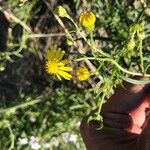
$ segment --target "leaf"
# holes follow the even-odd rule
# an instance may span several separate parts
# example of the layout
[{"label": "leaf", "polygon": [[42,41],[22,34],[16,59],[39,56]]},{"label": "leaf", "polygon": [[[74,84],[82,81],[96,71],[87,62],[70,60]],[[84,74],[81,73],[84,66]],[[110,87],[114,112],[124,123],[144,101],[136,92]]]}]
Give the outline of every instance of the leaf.
[{"label": "leaf", "polygon": [[127,82],[134,84],[149,84],[150,82],[150,80],[138,80],[130,78],[123,76],[121,76],[122,79]]}]

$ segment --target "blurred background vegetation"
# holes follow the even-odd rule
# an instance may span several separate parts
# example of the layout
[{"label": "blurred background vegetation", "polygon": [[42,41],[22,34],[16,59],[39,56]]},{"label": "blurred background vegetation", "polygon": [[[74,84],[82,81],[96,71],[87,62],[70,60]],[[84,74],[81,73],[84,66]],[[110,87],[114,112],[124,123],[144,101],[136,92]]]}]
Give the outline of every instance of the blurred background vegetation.
[{"label": "blurred background vegetation", "polygon": [[[75,55],[88,53],[89,47],[84,43],[82,39],[77,38],[75,46],[71,46],[67,43],[64,31],[57,21],[54,15],[54,10],[57,5],[63,5],[74,19],[78,20],[80,14],[83,9],[83,1],[79,0],[0,0],[0,138],[0,149],[5,150],[9,149],[22,150],[38,149],[43,150],[49,149],[52,150],[84,150],[85,148],[79,133],[79,126],[81,118],[97,107],[93,96],[94,88],[97,82],[97,78],[91,79],[91,78],[86,81],[80,82],[75,78],[71,81],[59,81],[54,77],[47,74],[44,67],[47,51],[51,46],[61,47],[65,51],[67,56],[72,59]],[[109,52],[109,49],[116,48],[116,54],[119,49],[117,45],[128,39],[128,31],[130,26],[135,22],[138,17],[141,17],[146,23],[145,29],[146,35],[143,48],[147,59],[148,64],[150,60],[150,38],[149,40],[150,32],[150,12],[149,1],[143,0],[88,0],[88,6],[97,16],[94,38],[96,45],[102,48],[105,52]],[[63,21],[67,28],[67,29],[72,30],[72,25],[66,18]],[[80,64],[71,64],[76,67]],[[101,72],[102,74],[104,68],[102,68]],[[109,67],[105,69],[109,71]]]}]

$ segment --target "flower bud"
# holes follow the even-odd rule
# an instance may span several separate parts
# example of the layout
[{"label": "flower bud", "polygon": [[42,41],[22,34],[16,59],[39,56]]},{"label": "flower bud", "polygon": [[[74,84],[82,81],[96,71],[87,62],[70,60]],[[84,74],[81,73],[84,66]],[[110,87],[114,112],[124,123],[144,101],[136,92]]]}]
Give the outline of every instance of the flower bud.
[{"label": "flower bud", "polygon": [[127,49],[129,50],[133,50],[135,47],[135,40],[133,39],[134,40],[130,40],[127,45]]},{"label": "flower bud", "polygon": [[76,75],[78,80],[81,81],[87,80],[90,76],[90,73],[86,67],[79,67],[76,71]]},{"label": "flower bud", "polygon": [[143,32],[142,32],[137,35],[139,39],[140,40],[144,40],[145,36],[144,30]]},{"label": "flower bud", "polygon": [[66,42],[68,46],[72,46],[74,43],[74,41],[72,39],[68,38],[67,38]]},{"label": "flower bud", "polygon": [[59,5],[60,6],[57,6],[56,10],[55,8],[55,13],[60,17],[64,17],[69,18],[69,16],[65,8]]},{"label": "flower bud", "polygon": [[80,14],[80,16],[79,21],[82,26],[89,32],[93,31],[96,19],[96,18],[95,14],[91,11],[87,11]]}]

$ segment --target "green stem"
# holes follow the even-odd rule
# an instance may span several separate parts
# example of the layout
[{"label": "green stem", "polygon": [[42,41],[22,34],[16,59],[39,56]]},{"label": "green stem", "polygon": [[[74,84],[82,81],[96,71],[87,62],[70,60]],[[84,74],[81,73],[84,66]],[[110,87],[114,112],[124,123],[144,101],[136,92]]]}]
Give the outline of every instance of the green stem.
[{"label": "green stem", "polygon": [[[110,55],[104,52],[102,51],[104,50],[98,49],[95,47],[93,46],[95,45],[91,45],[91,42],[88,42],[87,38],[83,35],[78,26],[71,17],[70,19],[69,17],[70,20],[74,25],[76,29],[78,35],[79,34],[84,40],[91,48],[92,49],[99,52],[100,54],[106,57],[112,57]],[[91,36],[93,41],[95,41],[93,39],[93,35]],[[93,34],[93,33],[92,32],[92,34]]]},{"label": "green stem", "polygon": [[[104,52],[102,51],[104,50],[98,49],[93,45],[92,46],[90,42],[87,42],[89,41],[85,38],[87,37],[84,37],[80,31],[79,32],[80,35],[91,48],[92,49],[94,50],[92,51],[97,51],[102,55],[106,57],[110,57],[110,55]],[[92,38],[92,40],[93,40],[93,39]]]},{"label": "green stem", "polygon": [[80,0],[77,0],[76,5],[76,10],[78,10],[80,4]]},{"label": "green stem", "polygon": [[[144,74],[129,71],[120,66],[116,61],[110,58],[98,58],[95,60],[101,61],[108,61],[113,63],[117,68],[126,73],[131,75],[138,76],[144,76],[143,75]],[[77,59],[76,61],[86,60],[86,59],[90,60],[94,60],[96,59],[93,57],[85,57],[83,58]],[[146,74],[144,75],[146,77],[150,77],[150,74]]]},{"label": "green stem", "polygon": [[109,0],[105,0],[106,7],[106,11],[109,16],[110,13],[110,9]]},{"label": "green stem", "polygon": [[10,147],[7,149],[10,150],[14,149],[15,137],[15,136],[12,131],[10,124],[8,124],[7,127],[10,133],[11,143]]},{"label": "green stem", "polygon": [[19,105],[8,108],[0,110],[0,114],[6,112],[10,112],[14,110],[15,112],[16,109],[23,108],[28,106],[33,105],[42,101],[39,99],[38,100],[34,100],[27,102],[24,103]]},{"label": "green stem", "polygon": [[144,69],[144,62],[143,57],[142,44],[142,40],[140,40],[139,47],[140,59],[141,63],[140,67],[141,65],[141,69],[143,76],[145,72]]},{"label": "green stem", "polygon": [[87,6],[87,1],[85,0],[83,0],[83,4],[86,8]]},{"label": "green stem", "polygon": [[99,101],[98,111],[98,115],[100,115],[101,110],[103,102],[104,102],[105,94],[103,93],[102,97],[99,98],[98,103]]},{"label": "green stem", "polygon": [[95,49],[93,48],[94,46],[93,33],[94,32],[90,32],[90,42],[91,52],[92,54],[95,58],[96,60],[96,57],[94,53]]},{"label": "green stem", "polygon": [[93,32],[90,32],[90,36],[91,48],[93,48],[94,44],[93,36]]}]

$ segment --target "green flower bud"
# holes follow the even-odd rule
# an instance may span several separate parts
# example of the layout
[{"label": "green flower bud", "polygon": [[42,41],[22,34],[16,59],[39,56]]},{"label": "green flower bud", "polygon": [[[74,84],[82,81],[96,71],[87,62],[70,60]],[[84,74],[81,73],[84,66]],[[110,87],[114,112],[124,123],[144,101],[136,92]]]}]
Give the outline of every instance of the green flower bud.
[{"label": "green flower bud", "polygon": [[75,42],[71,39],[69,38],[68,37],[66,42],[68,46],[72,46],[74,43]]},{"label": "green flower bud", "polygon": [[145,36],[144,30],[143,32],[142,32],[137,35],[139,39],[140,40],[144,40]]},{"label": "green flower bud", "polygon": [[91,25],[93,26],[85,27],[85,30],[90,33],[91,32],[94,30],[95,26],[96,25]]},{"label": "green flower bud", "polygon": [[127,49],[129,50],[133,50],[135,47],[135,40],[130,40],[127,45]]},{"label": "green flower bud", "polygon": [[66,9],[63,7],[59,5],[59,7],[58,5],[54,12],[60,17],[63,17],[70,18],[69,14],[68,14]]},{"label": "green flower bud", "polygon": [[2,64],[0,64],[0,72],[4,71],[5,70],[5,66]]}]

